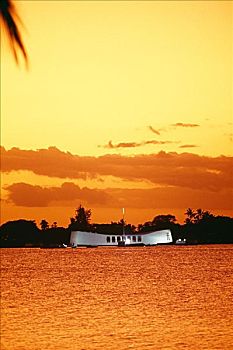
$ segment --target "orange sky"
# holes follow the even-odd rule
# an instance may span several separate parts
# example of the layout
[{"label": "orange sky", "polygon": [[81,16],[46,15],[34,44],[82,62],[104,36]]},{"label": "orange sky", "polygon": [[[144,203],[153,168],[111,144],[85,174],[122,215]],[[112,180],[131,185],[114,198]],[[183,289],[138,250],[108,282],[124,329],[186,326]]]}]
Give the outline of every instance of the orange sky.
[{"label": "orange sky", "polygon": [[16,7],[23,22],[22,35],[28,52],[30,68],[26,71],[22,60],[20,67],[16,65],[4,34],[1,41],[1,107],[2,181],[1,222],[22,218],[35,219],[38,225],[42,219],[66,226],[75,209],[81,203],[92,210],[92,222],[108,222],[121,219],[121,208],[126,207],[126,220],[131,223],[144,223],[159,214],[175,214],[181,223],[184,219],[184,213],[187,208],[201,208],[222,215],[233,215],[232,178],[233,159],[232,70],[232,2],[225,1],[16,1]]}]

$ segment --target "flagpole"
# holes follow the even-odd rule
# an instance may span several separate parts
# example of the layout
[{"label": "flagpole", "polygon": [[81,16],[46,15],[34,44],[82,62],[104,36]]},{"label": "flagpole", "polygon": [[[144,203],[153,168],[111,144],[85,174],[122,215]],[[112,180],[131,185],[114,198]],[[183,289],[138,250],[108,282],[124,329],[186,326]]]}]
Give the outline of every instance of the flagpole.
[{"label": "flagpole", "polygon": [[125,235],[125,231],[124,222],[125,224],[124,218],[125,212],[125,208],[122,208],[123,218],[123,236]]}]

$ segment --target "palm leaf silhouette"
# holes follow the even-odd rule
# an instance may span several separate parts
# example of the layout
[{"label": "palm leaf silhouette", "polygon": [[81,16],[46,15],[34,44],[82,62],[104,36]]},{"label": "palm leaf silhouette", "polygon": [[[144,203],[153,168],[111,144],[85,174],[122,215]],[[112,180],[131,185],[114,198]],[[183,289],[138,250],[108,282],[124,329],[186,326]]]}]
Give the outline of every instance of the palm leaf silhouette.
[{"label": "palm leaf silhouette", "polygon": [[18,28],[17,22],[20,22],[20,19],[13,4],[12,0],[0,0],[0,17],[1,25],[3,25],[6,29],[6,31],[8,35],[10,44],[13,51],[14,56],[17,63],[18,65],[18,49],[22,54],[26,62],[26,64],[28,60],[27,55],[21,36],[20,32]]}]

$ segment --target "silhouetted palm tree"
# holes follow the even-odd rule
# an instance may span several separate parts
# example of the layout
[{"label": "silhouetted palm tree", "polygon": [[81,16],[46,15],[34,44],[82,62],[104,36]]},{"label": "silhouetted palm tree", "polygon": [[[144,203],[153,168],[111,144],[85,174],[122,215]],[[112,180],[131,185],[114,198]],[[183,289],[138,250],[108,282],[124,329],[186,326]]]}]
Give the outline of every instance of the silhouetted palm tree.
[{"label": "silhouetted palm tree", "polygon": [[193,223],[194,221],[195,215],[196,215],[194,211],[190,208],[188,208],[185,213],[186,216],[187,214],[187,218],[185,220],[186,225],[188,223]]},{"label": "silhouetted palm tree", "polygon": [[18,57],[17,50],[21,51],[26,63],[27,63],[28,60],[27,55],[21,36],[20,32],[18,28],[17,22],[21,22],[19,17],[12,1],[13,0],[0,0],[0,17],[1,25],[3,25],[6,29],[7,33],[9,37],[9,41],[16,61],[18,64]]},{"label": "silhouetted palm tree", "polygon": [[45,230],[49,228],[49,226],[48,222],[44,219],[43,219],[40,224],[41,228],[41,230],[45,231]]}]

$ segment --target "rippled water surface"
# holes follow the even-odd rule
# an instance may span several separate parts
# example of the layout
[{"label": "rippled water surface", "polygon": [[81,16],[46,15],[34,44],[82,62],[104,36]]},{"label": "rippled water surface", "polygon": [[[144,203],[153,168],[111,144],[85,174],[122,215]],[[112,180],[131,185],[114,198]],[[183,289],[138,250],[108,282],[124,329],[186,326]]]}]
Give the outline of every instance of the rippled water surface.
[{"label": "rippled water surface", "polygon": [[184,349],[233,350],[233,245],[210,245],[208,246],[164,246],[140,248],[55,249],[1,249],[1,278],[2,282],[1,311],[1,350],[35,350],[44,349],[48,350],[75,349],[91,350],[106,349],[118,350],[127,349],[158,349],[175,350]]}]

